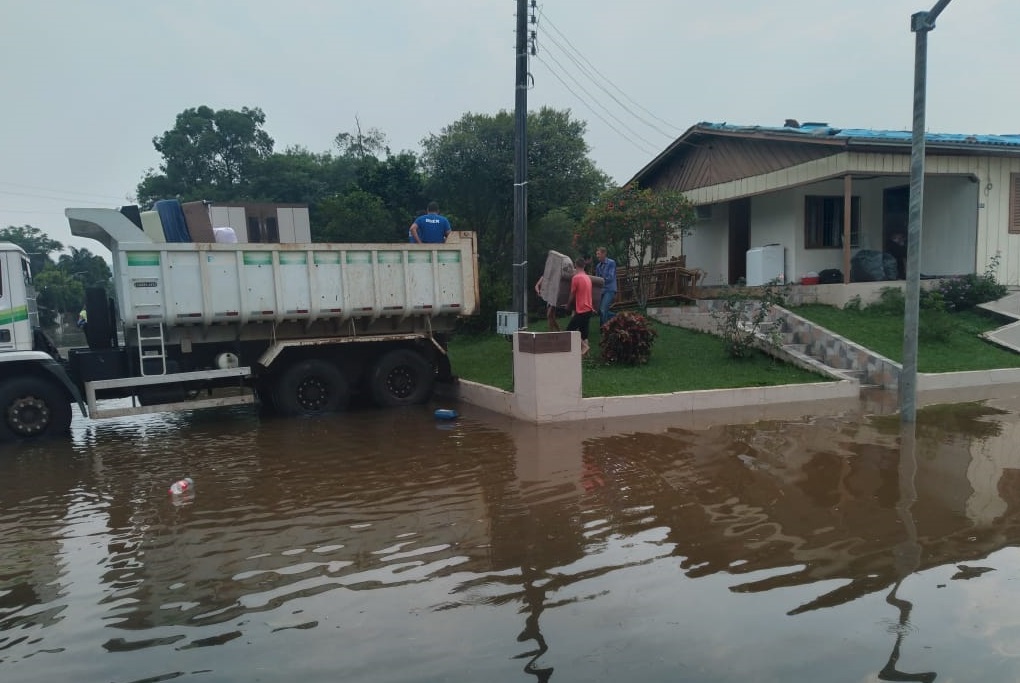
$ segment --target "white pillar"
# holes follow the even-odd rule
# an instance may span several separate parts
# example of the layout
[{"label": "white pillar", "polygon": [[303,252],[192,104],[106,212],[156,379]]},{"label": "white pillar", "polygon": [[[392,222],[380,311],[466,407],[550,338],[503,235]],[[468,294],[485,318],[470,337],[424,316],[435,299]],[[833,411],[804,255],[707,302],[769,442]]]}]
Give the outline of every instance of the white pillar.
[{"label": "white pillar", "polygon": [[514,370],[514,395],[517,409],[522,418],[539,423],[563,420],[568,415],[583,417],[581,385],[582,379],[580,332],[557,332],[539,333],[523,331],[515,333],[513,354]]}]

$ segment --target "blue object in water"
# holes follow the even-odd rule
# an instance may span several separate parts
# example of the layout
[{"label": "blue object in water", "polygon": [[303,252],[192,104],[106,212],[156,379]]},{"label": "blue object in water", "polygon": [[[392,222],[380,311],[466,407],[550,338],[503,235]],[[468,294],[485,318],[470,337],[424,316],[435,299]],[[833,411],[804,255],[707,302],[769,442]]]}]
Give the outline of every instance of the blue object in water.
[{"label": "blue object in water", "polygon": [[453,419],[458,417],[458,413],[454,410],[450,409],[437,409],[434,414],[437,419]]}]

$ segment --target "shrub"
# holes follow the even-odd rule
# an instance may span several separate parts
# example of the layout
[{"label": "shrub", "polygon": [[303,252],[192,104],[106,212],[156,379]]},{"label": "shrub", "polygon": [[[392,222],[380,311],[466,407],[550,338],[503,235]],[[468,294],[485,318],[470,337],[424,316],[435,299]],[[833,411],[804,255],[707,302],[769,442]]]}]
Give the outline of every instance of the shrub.
[{"label": "shrub", "polygon": [[777,279],[763,285],[757,294],[745,289],[735,289],[724,300],[721,310],[713,312],[727,355],[733,358],[747,358],[761,344],[774,349],[782,346],[782,334],[778,326],[768,324],[773,307],[784,305],[788,286],[782,285]]},{"label": "shrub", "polygon": [[1007,286],[998,283],[995,276],[999,260],[998,252],[990,261],[989,265],[983,275],[969,274],[944,280],[940,282],[936,290],[944,300],[946,309],[950,311],[963,311],[973,308],[979,304],[1000,299],[1008,292]]},{"label": "shrub", "polygon": [[646,364],[649,360],[653,343],[657,333],[646,317],[634,312],[619,312],[600,328],[600,344],[602,361],[609,364],[620,364],[635,365]]},{"label": "shrub", "polygon": [[878,299],[864,307],[868,311],[876,314],[889,315],[899,317],[903,316],[905,308],[905,296],[901,289],[894,287],[885,287],[880,290]]},{"label": "shrub", "polygon": [[950,341],[956,329],[956,325],[941,293],[937,291],[930,291],[921,297],[919,304],[919,311],[918,332],[920,338],[933,342],[945,343]]}]

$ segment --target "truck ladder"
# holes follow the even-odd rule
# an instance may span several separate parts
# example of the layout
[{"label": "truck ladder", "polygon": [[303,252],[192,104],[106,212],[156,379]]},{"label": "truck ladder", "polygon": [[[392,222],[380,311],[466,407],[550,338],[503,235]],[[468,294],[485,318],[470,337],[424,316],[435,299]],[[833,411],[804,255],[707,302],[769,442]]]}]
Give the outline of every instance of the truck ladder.
[{"label": "truck ladder", "polygon": [[[145,324],[139,322],[136,327],[139,358],[139,368],[141,376],[163,375],[167,374],[164,328],[162,322]],[[161,371],[156,373],[147,373],[145,364],[146,360],[159,360]],[[158,349],[158,353],[151,352]]]}]

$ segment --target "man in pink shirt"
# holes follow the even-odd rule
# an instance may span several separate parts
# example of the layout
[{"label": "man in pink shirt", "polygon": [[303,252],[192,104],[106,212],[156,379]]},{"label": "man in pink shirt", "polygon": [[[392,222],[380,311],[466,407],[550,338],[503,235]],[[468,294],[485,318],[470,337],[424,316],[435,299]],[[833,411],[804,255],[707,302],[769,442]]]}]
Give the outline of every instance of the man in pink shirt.
[{"label": "man in pink shirt", "polygon": [[572,308],[574,313],[567,327],[567,331],[579,330],[581,337],[581,347],[582,357],[586,356],[590,349],[588,341],[590,319],[595,311],[592,300],[592,282],[590,277],[584,270],[586,260],[580,257],[575,260],[575,273],[571,279],[570,292],[568,303],[568,309]]}]

